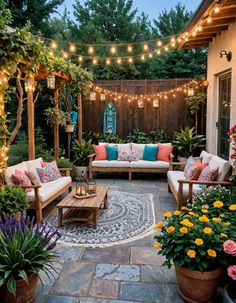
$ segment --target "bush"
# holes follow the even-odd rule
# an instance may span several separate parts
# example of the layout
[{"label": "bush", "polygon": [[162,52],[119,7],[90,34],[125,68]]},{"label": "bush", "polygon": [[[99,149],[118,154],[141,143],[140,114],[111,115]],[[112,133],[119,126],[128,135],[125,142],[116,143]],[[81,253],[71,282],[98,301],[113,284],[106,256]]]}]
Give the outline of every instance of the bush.
[{"label": "bush", "polygon": [[73,164],[69,159],[65,158],[59,158],[57,161],[57,166],[60,168],[73,168]]},{"label": "bush", "polygon": [[135,128],[132,133],[128,133],[130,134],[126,137],[125,142],[129,143],[133,142],[134,143],[141,143],[145,144],[146,143],[150,143],[150,139],[147,137],[146,133],[142,132],[140,129],[136,128]]},{"label": "bush", "polygon": [[84,139],[87,141],[91,139],[92,144],[98,144],[100,142],[117,143],[122,143],[122,140],[118,135],[114,134],[107,134],[99,133],[91,131],[86,134],[85,133]]},{"label": "bush", "polygon": [[167,135],[164,130],[156,129],[157,130],[152,130],[149,135],[149,140],[153,143],[167,143],[168,141],[169,140]]}]

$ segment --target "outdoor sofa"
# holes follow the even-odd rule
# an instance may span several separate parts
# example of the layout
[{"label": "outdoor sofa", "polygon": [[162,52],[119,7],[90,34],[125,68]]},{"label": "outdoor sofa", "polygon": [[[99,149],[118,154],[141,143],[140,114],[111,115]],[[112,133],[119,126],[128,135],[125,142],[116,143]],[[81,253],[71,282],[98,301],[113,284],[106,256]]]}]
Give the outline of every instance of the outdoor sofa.
[{"label": "outdoor sofa", "polygon": [[[108,143],[100,142],[98,146],[104,145],[115,146],[119,150],[123,149],[129,152],[135,151],[137,156],[137,160],[123,161],[116,159],[111,161],[106,159],[102,160],[96,160],[96,155],[95,153],[89,156],[89,177],[91,178],[93,172],[127,172],[128,174],[129,181],[133,180],[132,179],[132,173],[138,172],[141,173],[158,173],[167,172],[169,169],[169,163],[172,159],[172,147],[171,143],[151,144],[139,144],[135,143],[117,144]],[[151,161],[143,160],[145,145],[153,147],[159,146],[159,150],[157,152],[157,158],[155,161]],[[168,152],[164,154],[163,149],[167,148]],[[158,153],[163,155],[158,160]]]},{"label": "outdoor sofa", "polygon": [[[186,164],[187,163],[171,162],[169,170],[167,174],[168,187],[168,191],[172,193],[175,198],[177,202],[178,209],[180,209],[187,201],[192,199],[193,194],[203,190],[204,187],[208,187],[214,185],[221,185],[229,188],[231,187],[231,183],[227,181],[232,169],[230,162],[223,159],[215,155],[208,153],[203,150],[199,157],[203,163],[207,163],[207,166],[211,169],[216,169],[218,166],[218,170],[215,179],[212,181],[187,180],[186,174],[183,170]],[[173,170],[176,168],[181,170]]]},{"label": "outdoor sofa", "polygon": [[[29,186],[21,185],[21,187],[25,189],[30,202],[29,209],[36,209],[36,216],[37,222],[42,221],[42,209],[46,207],[50,203],[57,198],[66,191],[71,191],[72,181],[70,174],[70,168],[59,168],[60,171],[64,172],[65,176],[61,176],[56,180],[45,183],[40,183],[40,185],[33,185]],[[20,171],[25,173],[29,171],[37,173],[35,168],[40,168],[43,160],[40,156],[40,158],[33,160],[25,161],[13,166],[8,166],[4,174],[6,184],[14,185],[12,177],[16,170]],[[34,189],[28,192],[27,189]]]}]

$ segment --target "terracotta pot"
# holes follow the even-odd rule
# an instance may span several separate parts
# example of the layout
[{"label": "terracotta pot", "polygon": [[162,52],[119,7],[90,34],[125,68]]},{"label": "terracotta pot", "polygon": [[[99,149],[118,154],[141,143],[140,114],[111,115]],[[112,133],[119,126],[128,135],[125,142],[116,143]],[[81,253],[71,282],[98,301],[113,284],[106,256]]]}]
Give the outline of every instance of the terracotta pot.
[{"label": "terracotta pot", "polygon": [[221,267],[215,270],[201,273],[200,271],[192,270],[183,267],[179,267],[175,265],[176,275],[179,287],[179,293],[182,298],[187,302],[192,303],[208,303],[213,302],[216,295],[217,289],[223,270]]},{"label": "terracotta pot", "polygon": [[7,287],[5,283],[1,288],[0,286],[0,293],[1,303],[33,303],[36,295],[36,291],[38,280],[38,275],[34,273],[32,274],[28,276],[28,280],[29,284],[28,284],[22,279],[21,279],[16,282],[16,296],[15,296],[8,291]]},{"label": "terracotta pot", "polygon": [[75,125],[73,124],[71,125],[65,125],[65,132],[73,132],[74,131]]}]

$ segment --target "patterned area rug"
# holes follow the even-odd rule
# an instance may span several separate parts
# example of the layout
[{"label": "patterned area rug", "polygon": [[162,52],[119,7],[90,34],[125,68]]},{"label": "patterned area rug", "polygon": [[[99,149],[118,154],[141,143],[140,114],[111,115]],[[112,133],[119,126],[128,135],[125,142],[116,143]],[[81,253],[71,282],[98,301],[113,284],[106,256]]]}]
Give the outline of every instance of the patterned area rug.
[{"label": "patterned area rug", "polygon": [[[147,236],[153,233],[154,219],[155,221],[153,203],[151,194],[140,195],[116,191],[108,191],[108,209],[101,209],[100,212],[97,229],[93,229],[89,222],[82,223],[70,221],[63,221],[63,226],[59,230],[62,235],[60,242],[66,245],[75,245],[89,247],[103,247],[127,243]],[[57,212],[55,211],[47,220],[50,227],[57,227]]]}]

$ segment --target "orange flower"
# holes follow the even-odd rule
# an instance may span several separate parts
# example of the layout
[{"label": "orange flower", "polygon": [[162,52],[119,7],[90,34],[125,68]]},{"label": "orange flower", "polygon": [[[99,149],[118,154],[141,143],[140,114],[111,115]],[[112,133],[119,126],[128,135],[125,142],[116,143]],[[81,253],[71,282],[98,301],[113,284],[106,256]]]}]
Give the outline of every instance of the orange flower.
[{"label": "orange flower", "polygon": [[230,204],[229,210],[234,211],[236,210],[236,204],[232,204],[231,206]]},{"label": "orange flower", "polygon": [[172,226],[169,226],[167,229],[167,233],[173,233],[175,230],[176,229]]},{"label": "orange flower", "polygon": [[187,219],[185,219],[180,222],[180,223],[188,227],[192,227],[193,225],[194,224]]},{"label": "orange flower", "polygon": [[202,215],[204,216],[199,217],[199,221],[203,222],[204,223],[210,222],[209,221],[209,220],[207,216],[206,215]]},{"label": "orange flower", "polygon": [[160,249],[161,248],[161,244],[158,242],[157,241],[154,245],[154,246],[156,249]]},{"label": "orange flower", "polygon": [[195,243],[198,247],[199,246],[203,245],[204,242],[203,241],[201,238],[197,238],[195,239]]},{"label": "orange flower", "polygon": [[164,217],[171,217],[171,212],[169,211],[165,213],[164,212]]},{"label": "orange flower", "polygon": [[216,217],[212,218],[213,221],[217,223],[220,223],[221,221],[221,219],[219,218],[214,218]]},{"label": "orange flower", "polygon": [[214,258],[215,258],[217,254],[216,255],[216,251],[212,249],[208,249],[207,251],[208,255]]},{"label": "orange flower", "polygon": [[162,228],[163,226],[163,221],[159,221],[159,222],[155,224],[155,228],[158,230]]},{"label": "orange flower", "polygon": [[184,234],[188,233],[188,229],[186,227],[182,227],[182,229],[181,227],[179,231]]},{"label": "orange flower", "polygon": [[214,207],[217,208],[221,208],[225,205],[224,204],[222,201],[216,200],[213,204]]},{"label": "orange flower", "polygon": [[188,250],[187,255],[191,258],[195,258],[196,256],[196,252],[193,250]]},{"label": "orange flower", "polygon": [[206,227],[203,229],[203,232],[206,234],[211,234],[212,232],[212,228]]},{"label": "orange flower", "polygon": [[181,211],[175,210],[174,213],[176,215],[180,215],[181,213]]}]

